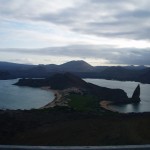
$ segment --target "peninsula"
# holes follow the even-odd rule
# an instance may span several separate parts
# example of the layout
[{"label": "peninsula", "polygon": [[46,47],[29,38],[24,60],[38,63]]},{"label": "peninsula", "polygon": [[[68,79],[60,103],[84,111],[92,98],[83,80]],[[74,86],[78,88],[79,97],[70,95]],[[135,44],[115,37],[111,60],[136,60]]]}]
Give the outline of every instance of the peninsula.
[{"label": "peninsula", "polygon": [[19,79],[19,80],[15,85],[21,86],[40,87],[47,87],[51,90],[55,90],[55,99],[50,103],[44,107],[43,108],[53,107],[58,106],[70,106],[74,108],[77,102],[79,106],[82,105],[82,99],[86,100],[85,101],[85,105],[89,105],[90,107],[90,104],[96,106],[92,109],[94,109],[99,106],[99,103],[104,100],[113,103],[121,104],[136,103],[140,102],[140,88],[139,84],[135,91],[130,99],[127,95],[122,89],[112,89],[104,87],[102,87],[89,83],[86,82],[79,77],[71,73],[63,73],[61,74],[59,73],[54,75],[47,78],[41,79]]}]

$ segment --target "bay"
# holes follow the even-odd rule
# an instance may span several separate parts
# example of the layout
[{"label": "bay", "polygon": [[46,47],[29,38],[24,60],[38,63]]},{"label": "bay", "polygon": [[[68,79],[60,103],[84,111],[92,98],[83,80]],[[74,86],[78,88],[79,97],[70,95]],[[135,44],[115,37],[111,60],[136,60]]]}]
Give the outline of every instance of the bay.
[{"label": "bay", "polygon": [[122,89],[127,93],[128,97],[131,97],[134,91],[138,84],[140,84],[141,92],[140,96],[141,100],[142,101],[138,104],[132,104],[116,105],[111,105],[110,108],[117,111],[124,113],[135,112],[150,112],[150,84],[143,84],[138,82],[124,81],[107,80],[103,79],[83,79],[87,82],[91,83],[104,87],[115,89]]},{"label": "bay", "polygon": [[51,91],[47,91],[43,89],[38,88],[26,87],[22,87],[14,85],[11,85],[18,81],[18,79],[14,79],[12,80],[0,80],[0,109],[12,109],[10,110],[19,109],[26,109],[28,110],[34,108],[39,108],[47,104],[54,99],[54,95]]}]

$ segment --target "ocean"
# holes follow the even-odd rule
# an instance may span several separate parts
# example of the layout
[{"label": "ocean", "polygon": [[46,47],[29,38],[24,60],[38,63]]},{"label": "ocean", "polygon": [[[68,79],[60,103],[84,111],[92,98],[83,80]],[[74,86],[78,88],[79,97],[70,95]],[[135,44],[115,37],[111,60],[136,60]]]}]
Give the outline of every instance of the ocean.
[{"label": "ocean", "polygon": [[34,108],[39,108],[47,104],[54,99],[54,95],[51,91],[47,91],[39,88],[26,87],[22,87],[14,85],[11,85],[18,81],[18,79],[15,79],[11,80],[0,80],[0,109],[14,109],[12,110],[19,109],[24,109],[28,110]]}]

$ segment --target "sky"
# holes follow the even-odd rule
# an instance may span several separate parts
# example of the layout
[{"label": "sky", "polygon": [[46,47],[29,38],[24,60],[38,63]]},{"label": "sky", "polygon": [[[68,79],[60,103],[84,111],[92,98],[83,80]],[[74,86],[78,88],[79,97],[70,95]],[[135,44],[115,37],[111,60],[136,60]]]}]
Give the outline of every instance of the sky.
[{"label": "sky", "polygon": [[101,65],[150,65],[150,0],[0,0],[0,61],[4,61],[31,64],[61,64],[73,60],[84,60],[94,66]]}]

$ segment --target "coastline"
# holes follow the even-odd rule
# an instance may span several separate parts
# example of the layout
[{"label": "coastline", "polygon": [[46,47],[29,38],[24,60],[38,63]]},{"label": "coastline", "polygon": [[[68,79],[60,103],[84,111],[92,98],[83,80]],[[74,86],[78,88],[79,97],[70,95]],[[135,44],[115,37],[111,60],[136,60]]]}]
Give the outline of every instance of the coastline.
[{"label": "coastline", "polygon": [[54,99],[52,101],[45,105],[39,108],[40,109],[51,108],[55,106],[56,106],[57,103],[60,102],[60,101],[62,97],[62,93],[58,90],[53,90],[48,86],[46,87],[42,87],[41,89],[53,92],[54,96]]},{"label": "coastline", "polygon": [[57,106],[68,106],[68,105],[67,101],[68,103],[68,98],[65,97],[68,96],[70,92],[79,93],[81,94],[82,92],[77,88],[72,87],[74,88],[70,88],[62,90],[55,90],[51,89],[48,85],[47,87],[40,87],[44,90],[45,90],[53,92],[55,97],[53,100],[44,106],[39,108],[39,109],[50,108]]},{"label": "coastline", "polygon": [[110,109],[110,105],[114,103],[111,101],[103,100],[101,101],[100,102],[100,106],[105,109],[113,112],[119,112],[115,110],[111,108]]}]

